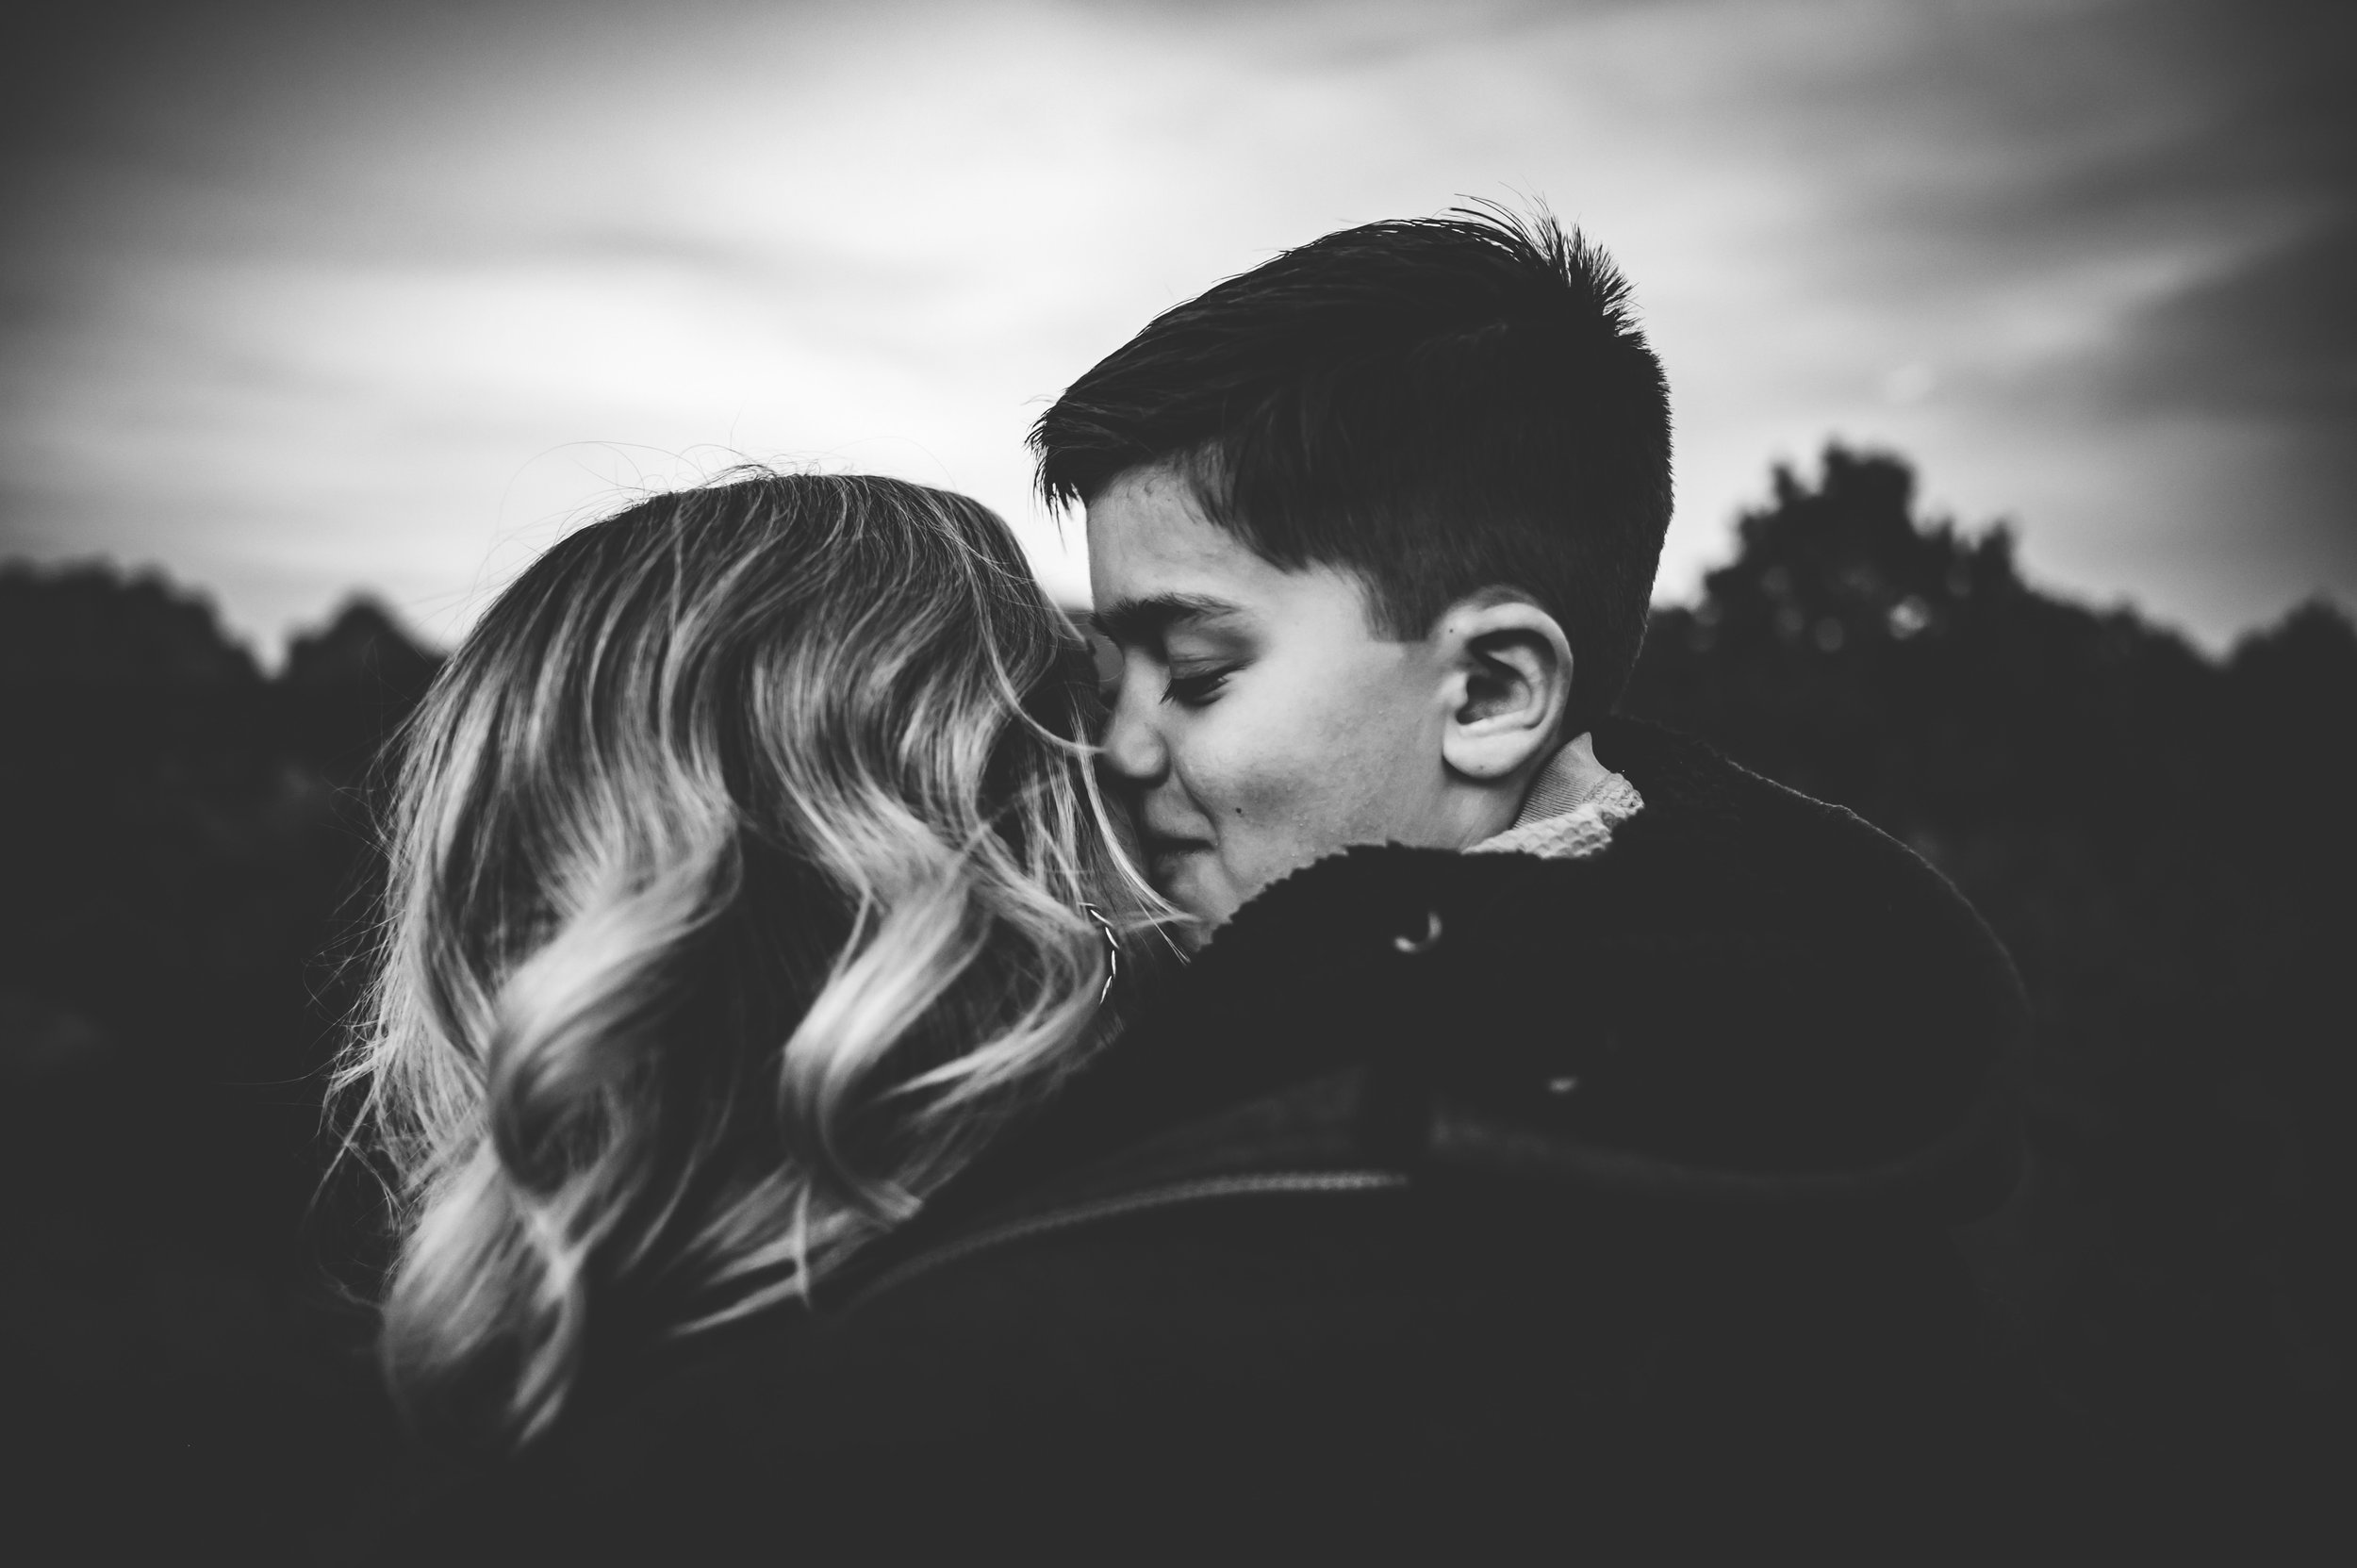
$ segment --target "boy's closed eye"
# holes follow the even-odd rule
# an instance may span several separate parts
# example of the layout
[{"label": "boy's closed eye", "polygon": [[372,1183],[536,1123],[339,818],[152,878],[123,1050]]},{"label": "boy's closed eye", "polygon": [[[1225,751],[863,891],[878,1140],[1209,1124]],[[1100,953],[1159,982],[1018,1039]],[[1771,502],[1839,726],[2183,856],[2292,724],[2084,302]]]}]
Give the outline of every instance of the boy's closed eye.
[{"label": "boy's closed eye", "polygon": [[1173,665],[1168,668],[1162,700],[1185,707],[1201,707],[1215,700],[1240,666],[1233,663],[1211,664],[1186,663]]}]

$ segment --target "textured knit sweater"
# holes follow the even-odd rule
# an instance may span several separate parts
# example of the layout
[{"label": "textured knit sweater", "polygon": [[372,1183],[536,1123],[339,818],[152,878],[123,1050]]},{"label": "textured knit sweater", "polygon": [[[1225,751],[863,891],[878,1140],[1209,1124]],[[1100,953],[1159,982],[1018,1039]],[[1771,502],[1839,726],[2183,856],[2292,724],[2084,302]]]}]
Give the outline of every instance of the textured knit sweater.
[{"label": "textured knit sweater", "polygon": [[1643,807],[1643,798],[1624,776],[1606,769],[1593,778],[1585,765],[1590,737],[1585,735],[1558,750],[1534,784],[1512,827],[1473,847],[1471,853],[1515,852],[1553,859],[1581,858],[1598,853],[1609,845],[1614,830]]}]

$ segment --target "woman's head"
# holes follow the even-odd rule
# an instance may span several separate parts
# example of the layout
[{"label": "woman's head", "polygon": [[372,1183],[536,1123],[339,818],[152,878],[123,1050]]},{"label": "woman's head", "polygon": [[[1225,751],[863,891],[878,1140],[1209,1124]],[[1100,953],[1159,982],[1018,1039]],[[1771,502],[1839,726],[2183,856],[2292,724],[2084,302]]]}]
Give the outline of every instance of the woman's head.
[{"label": "woman's head", "polygon": [[1113,842],[1080,745],[1094,674],[1083,645],[1038,589],[1003,522],[967,499],[887,479],[763,473],[645,502],[567,537],[502,595],[449,662],[408,734],[392,821],[388,916],[375,1006],[346,1076],[362,1084],[401,1187],[405,1242],[387,1309],[386,1357],[398,1393],[429,1419],[482,1411],[510,1439],[530,1438],[554,1415],[591,1343],[695,1326],[799,1292],[850,1245],[904,1216],[1088,1042],[1108,953],[1084,900],[1129,930],[1151,919],[1151,900]]}]

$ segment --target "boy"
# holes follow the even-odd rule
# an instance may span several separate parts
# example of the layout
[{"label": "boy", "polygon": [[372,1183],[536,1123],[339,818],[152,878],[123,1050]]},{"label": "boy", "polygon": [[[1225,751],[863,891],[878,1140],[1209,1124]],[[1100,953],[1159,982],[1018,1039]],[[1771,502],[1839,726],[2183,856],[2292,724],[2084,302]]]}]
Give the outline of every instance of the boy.
[{"label": "boy", "polygon": [[[1576,1216],[1546,1239],[1585,1272],[1552,1328],[1587,1337],[1598,1359],[1560,1375],[1582,1393],[1493,1415],[1492,1462],[1551,1444],[1604,1483],[1575,1489],[1591,1509],[1689,1483],[1783,1515],[1797,1535],[1903,1513],[1965,1483],[1977,1306],[1945,1230],[2003,1199],[2018,1167],[1995,1072],[2027,1028],[2018,981],[1987,930],[1928,866],[1854,817],[1753,777],[1695,743],[1612,715],[1636,659],[1671,502],[1668,390],[1611,263],[1575,235],[1493,210],[1354,228],[1300,247],[1167,312],[1074,383],[1032,432],[1044,493],[1085,509],[1096,627],[1120,655],[1101,751],[1105,775],[1133,808],[1154,882],[1191,916],[1204,955],[1072,1098],[1063,1123],[1169,1129],[1223,1103],[1232,1121],[1173,1171],[1265,1169],[1314,1147],[1442,1192]],[[1455,1395],[1428,1391],[1375,1425],[1391,1451],[1430,1451],[1464,1414]],[[1351,1085],[1316,1147],[1301,1087],[1338,1071]],[[1482,1488],[1476,1513],[1506,1533],[1533,1522]],[[1380,1295],[1383,1248],[1368,1245],[1359,1305]],[[1476,1248],[1462,1266],[1493,1284],[1514,1269]],[[1324,1246],[1345,1222],[1300,1219],[1303,1246]],[[1549,1299],[1550,1285],[1517,1275],[1521,1300]],[[1433,1359],[1407,1335],[1393,1353]],[[1943,1543],[1902,1531],[1911,1553]]]}]

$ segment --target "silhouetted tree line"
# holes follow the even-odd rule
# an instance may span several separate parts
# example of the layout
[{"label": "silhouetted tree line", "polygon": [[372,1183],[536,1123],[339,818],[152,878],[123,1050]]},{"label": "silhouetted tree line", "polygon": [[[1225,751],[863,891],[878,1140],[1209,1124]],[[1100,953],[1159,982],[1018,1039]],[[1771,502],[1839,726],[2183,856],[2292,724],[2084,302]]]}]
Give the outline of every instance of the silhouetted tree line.
[{"label": "silhouetted tree line", "polygon": [[328,1153],[321,1130],[323,1068],[346,994],[335,960],[353,944],[371,869],[364,781],[380,742],[424,691],[437,662],[365,601],[292,645],[283,671],[267,679],[200,600],[98,567],[46,572],[0,568],[0,1430],[12,1465],[4,1540],[48,1537],[74,1560],[144,1561],[190,1542],[225,1543],[232,1561],[295,1560],[343,1514],[391,1436],[368,1358],[366,1313],[340,1292],[368,1266],[360,1232],[312,1203]]},{"label": "silhouetted tree line", "polygon": [[2357,631],[2339,610],[2314,601],[2215,661],[2129,610],[2091,611],[2024,585],[2005,529],[1971,536],[1917,518],[1907,464],[1833,447],[1813,487],[1779,469],[1770,504],[1740,519],[1740,551],[1692,606],[1656,610],[1628,707],[1707,738],[1754,769],[1852,809],[1914,846],[1963,889],[2003,937],[2029,984],[2039,1037],[2014,1072],[2029,1105],[2033,1170],[2012,1207],[1966,1237],[2001,1319],[2021,1443],[2050,1474],[2108,1484],[2142,1507],[2165,1493],[2217,1503],[2231,1527],[2286,1527],[2348,1471],[2357,1322],[2357,1030],[2349,1005],[2357,946]]},{"label": "silhouetted tree line", "polygon": [[[1856,811],[1917,846],[1971,896],[2016,953],[2036,1001],[2041,1038],[2016,1070],[2033,1114],[2034,1174],[2013,1206],[1967,1238],[1998,1312],[2010,1426],[2035,1480],[2064,1493],[2186,1477],[2221,1494],[2319,1483],[2349,1436],[2357,1209],[2349,987],[2357,824],[2357,633],[2337,610],[2313,603],[2215,661],[2126,610],[2093,612],[2024,586],[2003,530],[1970,536],[1918,519],[1904,463],[1832,448],[1815,487],[1779,470],[1772,503],[1741,520],[1741,552],[1692,606],[1657,610],[1629,706],[1710,738],[1744,764]],[[378,607],[354,602],[267,677],[201,602],[148,575],[0,569],[0,1420],[31,1440],[25,1494],[95,1544],[232,1541],[249,1562],[308,1556],[383,1462],[392,1433],[367,1359],[368,1316],[335,1282],[367,1276],[366,1211],[313,1201],[332,1144],[321,1129],[322,1072],[350,994],[337,962],[362,942],[373,874],[369,766],[437,667]]]}]

